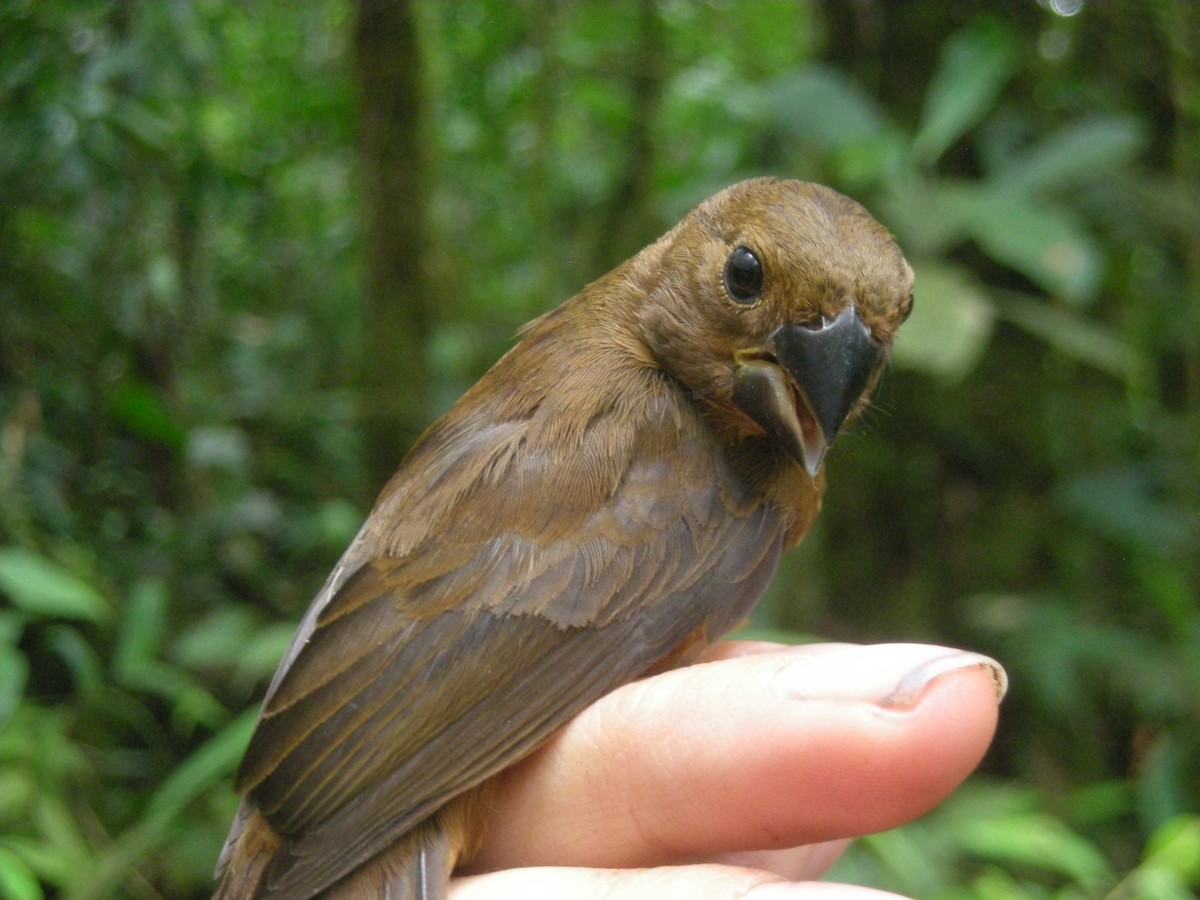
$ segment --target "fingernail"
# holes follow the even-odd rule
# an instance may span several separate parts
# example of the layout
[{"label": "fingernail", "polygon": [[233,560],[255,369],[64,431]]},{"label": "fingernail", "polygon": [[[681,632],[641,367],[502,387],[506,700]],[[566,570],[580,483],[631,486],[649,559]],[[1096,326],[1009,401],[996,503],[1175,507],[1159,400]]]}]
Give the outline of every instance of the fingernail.
[{"label": "fingernail", "polygon": [[989,657],[975,653],[957,651],[930,660],[905,674],[900,680],[893,691],[880,702],[883,707],[913,707],[930,684],[946,674],[976,668],[985,670],[991,677],[996,694],[997,703],[1002,701],[1007,692],[1008,682],[1006,671],[998,662]]},{"label": "fingernail", "polygon": [[913,707],[932,683],[948,674],[975,668],[983,669],[989,674],[995,687],[998,703],[1007,691],[1007,676],[1002,666],[993,659],[976,653],[921,645],[896,644],[846,648],[846,652],[799,658],[776,673],[773,686],[779,695],[794,699],[866,701],[892,710]]}]

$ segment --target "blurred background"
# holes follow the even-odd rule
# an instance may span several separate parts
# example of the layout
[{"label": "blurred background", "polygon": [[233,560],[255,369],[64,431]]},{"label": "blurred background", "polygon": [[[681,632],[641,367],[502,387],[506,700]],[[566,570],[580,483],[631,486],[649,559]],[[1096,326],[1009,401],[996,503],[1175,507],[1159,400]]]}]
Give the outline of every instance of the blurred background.
[{"label": "blurred background", "polygon": [[753,624],[763,634],[859,641],[932,641],[978,649],[1004,661],[1013,680],[997,740],[979,775],[947,805],[914,826],[859,842],[836,874],[924,898],[1191,897],[1200,884],[1200,5],[1187,0],[1024,0],[938,3],[469,0],[452,3],[3,0],[0,20],[0,898],[207,897],[213,865],[237,803],[230,784],[264,687],[299,618],[412,439],[511,344],[516,330],[658,236],[696,202],[736,180],[763,173],[826,182],[860,200],[893,230],[918,273],[916,305],[872,409],[831,454],[826,508],[818,528],[786,565]]}]

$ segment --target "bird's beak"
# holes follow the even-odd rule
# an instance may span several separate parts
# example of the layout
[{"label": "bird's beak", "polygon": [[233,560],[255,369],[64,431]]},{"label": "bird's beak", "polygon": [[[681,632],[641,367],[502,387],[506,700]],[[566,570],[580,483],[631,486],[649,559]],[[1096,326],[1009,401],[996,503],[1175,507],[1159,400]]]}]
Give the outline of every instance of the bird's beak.
[{"label": "bird's beak", "polygon": [[868,386],[882,356],[883,350],[851,305],[834,319],[814,325],[784,323],[773,332],[765,347],[742,350],[735,355],[733,402],[815,478],[829,449],[844,422]]}]

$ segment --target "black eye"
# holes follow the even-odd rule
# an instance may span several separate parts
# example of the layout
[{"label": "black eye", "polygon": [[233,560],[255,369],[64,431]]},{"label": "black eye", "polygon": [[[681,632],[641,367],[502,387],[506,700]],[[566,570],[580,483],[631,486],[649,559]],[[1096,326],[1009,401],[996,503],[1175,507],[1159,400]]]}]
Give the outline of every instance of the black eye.
[{"label": "black eye", "polygon": [[762,290],[764,277],[761,262],[753,251],[745,247],[738,247],[731,255],[726,265],[724,278],[727,291],[736,302],[744,304],[751,304],[757,300]]}]

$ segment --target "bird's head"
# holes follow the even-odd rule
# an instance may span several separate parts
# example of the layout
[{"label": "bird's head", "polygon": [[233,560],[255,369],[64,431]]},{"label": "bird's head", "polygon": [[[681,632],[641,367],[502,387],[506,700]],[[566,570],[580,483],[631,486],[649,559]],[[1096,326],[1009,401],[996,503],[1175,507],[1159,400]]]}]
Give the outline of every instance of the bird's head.
[{"label": "bird's head", "polygon": [[705,402],[725,425],[742,434],[765,435],[817,477],[825,454],[844,424],[858,414],[881,370],[897,331],[912,309],[913,273],[890,234],[859,204],[830,189],[814,184],[763,178],[734,185],[699,206],[645,254],[645,266],[634,261],[634,273],[649,288],[638,314],[642,336],[658,364]]}]

